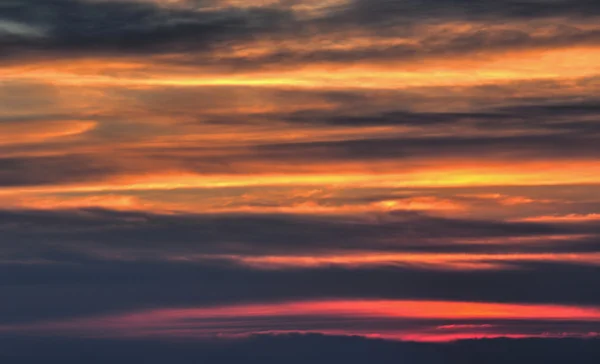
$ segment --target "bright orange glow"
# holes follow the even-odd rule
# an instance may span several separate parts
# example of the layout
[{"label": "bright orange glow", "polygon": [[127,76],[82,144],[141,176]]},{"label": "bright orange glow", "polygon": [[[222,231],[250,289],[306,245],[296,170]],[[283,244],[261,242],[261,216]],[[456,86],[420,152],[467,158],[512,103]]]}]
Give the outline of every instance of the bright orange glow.
[{"label": "bright orange glow", "polygon": [[[501,185],[509,186],[574,184],[591,184],[600,182],[600,162],[591,161],[574,163],[525,163],[515,166],[505,165],[457,166],[451,169],[436,165],[429,166],[423,170],[410,170],[404,173],[370,173],[367,166],[348,167],[357,171],[349,174],[343,167],[337,173],[275,174],[210,174],[202,175],[182,173],[133,175],[122,176],[102,183],[78,184],[55,186],[4,188],[0,193],[57,192],[141,191],[146,190],[168,190],[188,188],[212,188],[270,186],[319,186],[324,185],[342,187],[428,187],[491,186]],[[315,166],[315,168],[324,170],[332,168],[327,165]]]},{"label": "bright orange glow", "polygon": [[587,221],[591,221],[600,220],[600,214],[593,213],[591,214],[571,214],[560,216],[561,215],[555,216],[550,215],[548,216],[539,216],[531,217],[524,219],[524,221],[545,222],[576,222],[580,221],[582,222]]},{"label": "bright orange glow", "polygon": [[[488,303],[440,301],[359,300],[336,300],[332,301],[309,301],[178,309],[163,309],[94,318],[85,318],[59,322],[9,326],[0,326],[0,331],[14,331],[43,332],[47,330],[81,335],[130,337],[149,336],[178,336],[191,337],[214,336],[235,336],[263,333],[306,332],[306,330],[294,328],[304,319],[325,318],[331,325],[342,324],[348,319],[390,320],[395,319],[435,319],[454,320],[469,319],[506,320],[587,321],[600,321],[600,309],[593,307]],[[398,330],[384,331],[380,334],[358,329],[317,329],[313,332],[422,341],[448,341],[466,338],[489,337],[547,337],[553,334],[518,334],[507,332],[484,332],[494,327],[491,325],[426,327],[420,332]],[[269,320],[280,317],[295,318],[300,321],[290,321],[286,328],[270,329],[262,328]],[[573,333],[572,336],[588,336],[592,333]]]},{"label": "bright orange glow", "polygon": [[503,83],[521,80],[546,80],[557,78],[573,80],[592,76],[600,72],[600,66],[594,61],[600,57],[600,48],[585,48],[557,49],[538,51],[515,52],[511,54],[500,54],[482,59],[467,60],[463,59],[453,61],[446,58],[425,63],[421,62],[400,67],[396,64],[384,65],[365,65],[342,67],[335,65],[329,67],[315,66],[304,67],[296,71],[258,72],[244,75],[228,74],[209,76],[160,74],[160,66],[157,70],[158,75],[151,77],[134,77],[125,75],[113,76],[98,72],[98,67],[105,67],[129,71],[135,75],[136,68],[143,72],[149,66],[137,60],[131,65],[109,62],[78,69],[76,65],[69,64],[63,69],[37,67],[33,70],[29,66],[25,77],[21,66],[9,67],[0,72],[0,76],[10,79],[50,79],[63,85],[136,87],[165,86],[195,87],[202,86],[252,86],[271,87],[276,86],[310,88],[361,88],[400,89],[412,87],[445,86],[470,86],[482,84]]},{"label": "bright orange glow", "polygon": [[394,318],[392,317],[409,318],[490,319],[524,319],[531,318],[547,320],[581,320],[600,321],[600,309],[569,306],[547,305],[528,305],[440,301],[365,301],[319,301],[297,302],[273,304],[249,305],[195,309],[168,310],[148,313],[136,314],[128,317],[135,322],[143,318],[172,319],[211,317],[242,317],[265,316],[303,315],[328,315]]},{"label": "bright orange glow", "polygon": [[411,265],[454,270],[463,270],[498,269],[511,262],[530,262],[534,261],[549,262],[569,262],[583,264],[600,265],[600,253],[525,253],[503,254],[455,253],[454,254],[430,253],[379,253],[365,252],[361,254],[330,256],[294,256],[226,257],[259,268],[277,268],[314,267],[335,265],[346,266],[399,265]]}]

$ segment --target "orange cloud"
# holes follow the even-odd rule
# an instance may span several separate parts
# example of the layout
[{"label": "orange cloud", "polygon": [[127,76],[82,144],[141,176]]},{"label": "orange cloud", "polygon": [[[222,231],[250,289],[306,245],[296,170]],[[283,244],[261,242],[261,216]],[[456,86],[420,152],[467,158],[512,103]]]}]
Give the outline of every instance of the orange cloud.
[{"label": "orange cloud", "polygon": [[[269,186],[323,186],[346,187],[416,187],[509,186],[579,184],[591,184],[600,182],[600,162],[592,161],[562,162],[523,162],[516,164],[489,163],[477,165],[454,164],[447,160],[440,164],[435,163],[398,172],[385,171],[385,167],[402,169],[403,163],[376,162],[370,165],[345,163],[319,164],[315,161],[298,166],[291,164],[240,164],[240,168],[254,169],[254,173],[224,174],[220,173],[208,174],[176,173],[162,174],[150,171],[142,174],[132,174],[124,172],[122,176],[117,176],[100,183],[76,184],[67,184],[56,186],[5,188],[4,193],[51,192],[83,192],[165,190],[189,188],[211,188]],[[293,169],[305,168],[304,173],[292,173]],[[279,169],[281,173],[264,173],[269,170]],[[149,166],[153,165],[151,160],[143,161]],[[376,167],[382,171],[373,171]]]},{"label": "orange cloud", "polygon": [[67,121],[42,121],[20,122],[8,122],[0,123],[0,146],[5,145],[25,144],[46,142],[54,139],[70,137],[85,133],[95,128],[98,123],[91,121],[78,121],[69,120]]},{"label": "orange cloud", "polygon": [[390,61],[386,63],[365,61],[352,65],[337,64],[325,65],[320,64],[303,66],[280,70],[259,70],[242,73],[215,72],[214,68],[207,68],[199,73],[197,68],[190,69],[184,66],[159,64],[156,60],[140,60],[133,58],[128,61],[113,60],[101,61],[82,58],[78,61],[43,64],[38,67],[15,65],[4,67],[0,75],[8,80],[27,80],[46,81],[61,85],[141,88],[156,87],[242,86],[338,89],[401,89],[440,86],[451,87],[509,83],[527,80],[575,80],[600,74],[600,66],[594,61],[600,57],[600,48],[586,46],[582,47],[502,52],[484,57],[442,57],[438,59],[407,62]]},{"label": "orange cloud", "polygon": [[221,256],[224,258],[231,259],[256,268],[263,269],[301,268],[329,266],[343,266],[350,267],[388,265],[422,266],[432,269],[467,270],[476,270],[499,269],[516,262],[557,262],[593,265],[600,265],[600,253],[515,253],[511,254],[459,253],[378,253],[365,251],[358,254],[350,254],[307,256],[261,256],[257,257],[237,256]]},{"label": "orange cloud", "polygon": [[[491,329],[492,325],[468,326],[436,326],[410,330],[384,330],[380,333],[369,330],[368,321],[403,319],[448,320],[502,320],[585,321],[600,322],[600,310],[595,307],[586,307],[555,305],[539,305],[443,301],[367,300],[332,300],[328,301],[306,301],[207,307],[203,308],[161,309],[90,318],[83,318],[52,322],[0,326],[0,331],[59,334],[110,337],[181,336],[185,337],[242,336],[257,333],[316,332],[331,334],[358,335],[422,341],[447,341],[465,338],[488,337],[510,337],[553,336],[543,332],[536,334],[521,334],[508,331],[487,333],[481,330]],[[331,328],[323,327],[313,330],[301,329],[303,320],[315,320],[330,324]],[[354,320],[353,329],[338,329],[336,324],[342,324],[349,319]],[[272,329],[269,324],[274,318],[289,318]],[[592,334],[573,332],[572,336],[588,336]],[[369,320],[362,325],[355,325],[358,319]]]},{"label": "orange cloud", "polygon": [[521,219],[522,221],[543,222],[580,222],[593,221],[600,220],[600,213],[591,213],[589,214],[577,214],[557,215],[537,216]]}]

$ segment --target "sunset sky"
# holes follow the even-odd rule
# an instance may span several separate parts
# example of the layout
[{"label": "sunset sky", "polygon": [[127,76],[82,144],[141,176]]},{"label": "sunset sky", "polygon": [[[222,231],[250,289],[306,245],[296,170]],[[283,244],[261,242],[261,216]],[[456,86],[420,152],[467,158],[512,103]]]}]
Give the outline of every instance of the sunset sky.
[{"label": "sunset sky", "polygon": [[[261,340],[282,340],[300,350],[315,340],[330,348],[370,345],[386,359],[398,359],[393,347],[415,342],[447,349],[465,339],[486,339],[491,348],[463,349],[492,354],[502,337],[515,340],[514,345],[545,342],[566,350],[593,342],[599,348],[573,364],[594,357],[600,360],[600,2],[591,0],[0,0],[0,340],[102,343],[117,349],[127,342],[184,343],[230,342],[222,345],[264,345]],[[0,342],[0,358],[20,358],[24,351]],[[471,363],[465,359],[442,359],[441,363]],[[414,363],[439,363],[429,358]]]}]

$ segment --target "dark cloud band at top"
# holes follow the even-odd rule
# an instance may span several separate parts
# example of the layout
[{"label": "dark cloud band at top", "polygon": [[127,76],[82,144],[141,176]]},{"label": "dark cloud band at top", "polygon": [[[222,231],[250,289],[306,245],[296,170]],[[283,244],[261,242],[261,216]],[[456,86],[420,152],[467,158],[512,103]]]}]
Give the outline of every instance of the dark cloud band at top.
[{"label": "dark cloud band at top", "polygon": [[[497,1],[474,2],[470,1],[450,2],[441,0],[419,1],[354,1],[330,8],[322,15],[305,19],[290,8],[281,4],[240,8],[228,7],[212,8],[207,4],[203,5],[171,7],[154,2],[124,1],[48,0],[19,0],[0,4],[0,11],[6,21],[31,30],[24,32],[0,33],[0,40],[6,57],[48,52],[56,57],[62,57],[61,53],[114,55],[188,53],[209,54],[213,51],[226,49],[232,44],[250,43],[258,39],[277,42],[296,37],[310,37],[320,34],[342,34],[358,30],[381,34],[387,32],[401,38],[403,32],[421,22],[432,23],[450,21],[513,21],[558,18],[556,17],[593,18],[600,15],[600,11],[593,0],[533,2]],[[352,62],[363,59],[396,59],[448,55],[480,50],[557,46],[598,43],[598,30],[582,30],[573,25],[566,25],[551,36],[533,36],[522,30],[491,31],[485,29],[452,37],[440,33],[425,40],[418,47],[403,45],[381,49],[370,48],[341,52],[323,50],[314,52],[276,52],[261,59],[217,57],[198,60],[199,64],[230,62],[233,67],[261,67],[266,65],[320,62]]]}]

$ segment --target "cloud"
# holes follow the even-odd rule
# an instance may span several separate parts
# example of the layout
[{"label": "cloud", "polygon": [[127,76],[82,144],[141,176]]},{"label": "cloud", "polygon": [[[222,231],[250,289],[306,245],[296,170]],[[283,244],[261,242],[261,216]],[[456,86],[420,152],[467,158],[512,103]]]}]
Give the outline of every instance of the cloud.
[{"label": "cloud", "polygon": [[147,255],[165,258],[239,255],[246,256],[273,256],[359,254],[367,252],[392,253],[443,252],[447,253],[476,252],[506,253],[521,252],[542,253],[565,252],[571,248],[594,252],[596,243],[594,239],[575,242],[567,248],[560,248],[561,240],[551,241],[541,247],[519,247],[520,242],[493,247],[475,244],[473,240],[526,237],[549,238],[558,235],[578,237],[588,234],[598,234],[598,225],[586,222],[580,224],[489,221],[436,217],[414,212],[400,211],[362,216],[330,216],[255,214],[173,214],[165,215],[148,213],[89,209],[76,211],[4,211],[0,213],[4,228],[6,255],[14,251],[34,257],[46,248],[95,254],[137,257]]},{"label": "cloud", "polygon": [[[109,52],[126,52],[132,49],[143,52],[160,50],[167,46],[170,50],[188,50],[191,45],[195,48],[209,47],[224,41],[248,39],[258,33],[269,31],[273,32],[282,27],[290,16],[286,11],[266,8],[252,8],[243,10],[230,8],[218,10],[198,10],[194,8],[164,7],[156,3],[132,1],[36,0],[24,0],[3,3],[0,7],[4,18],[13,22],[44,29],[44,37],[30,37],[15,39],[11,36],[1,38],[5,49],[15,51],[30,49],[57,51]],[[36,12],[27,11],[33,7],[37,8]]]},{"label": "cloud", "polygon": [[0,186],[25,186],[66,182],[76,182],[96,180],[101,179],[107,176],[116,174],[119,169],[115,166],[108,162],[99,160],[82,155],[71,155],[69,156],[17,157],[10,157],[0,158]]},{"label": "cloud", "polygon": [[[341,352],[375,345],[384,358],[429,363],[512,362],[537,354],[541,363],[584,354],[587,343],[565,338],[598,336],[597,316],[600,278],[599,172],[598,73],[600,7],[593,0],[459,1],[433,0],[263,1],[211,0],[0,0],[0,129],[0,329],[0,359],[12,363],[25,353],[33,362],[45,343],[15,335],[50,334],[123,335],[140,346],[125,348],[116,342],[53,340],[56,361],[70,362],[106,345],[139,361],[143,348],[157,349],[149,360],[188,361],[240,362],[244,353],[256,362],[319,362],[304,349],[322,347],[328,361],[364,362],[366,357]],[[444,340],[479,337],[561,337],[548,348],[537,341],[489,341],[416,346],[350,338],[284,335],[291,331],[415,340]],[[202,342],[193,348],[172,340],[165,352],[149,342],[132,340],[143,334],[172,338],[252,335],[261,332],[283,336],[251,337],[216,348]],[[404,314],[380,314],[390,304]]]},{"label": "cloud", "polygon": [[353,0],[342,11],[332,13],[330,20],[345,23],[349,22],[378,28],[394,23],[411,23],[419,21],[435,21],[441,19],[464,20],[487,20],[502,19],[507,20],[522,19],[531,20],[564,16],[582,19],[595,17],[599,15],[600,9],[593,1],[587,0],[570,1],[566,0],[552,1],[515,1],[511,0],[493,1],[489,0],[476,2],[468,0],[451,1],[443,0],[413,0],[400,2],[381,0]]},{"label": "cloud", "polygon": [[[596,160],[598,153],[596,146],[598,142],[596,135],[583,135],[576,133],[564,133],[547,135],[486,136],[451,136],[379,138],[316,142],[264,145],[256,147],[258,154],[270,159],[289,160],[379,160],[425,160],[434,158],[439,161],[441,155],[443,159],[467,158],[485,153],[485,158],[492,161],[507,160],[542,160],[549,159],[558,160],[563,159]],[[555,145],[572,145],[569,149],[557,150]]]},{"label": "cloud", "polygon": [[29,255],[15,256],[11,259],[3,258],[0,266],[2,291],[5,298],[0,303],[0,321],[7,324],[49,320],[164,307],[216,306],[257,302],[274,302],[296,300],[348,299],[386,299],[557,304],[598,306],[600,302],[598,291],[589,289],[600,282],[600,266],[561,262],[521,261],[505,257],[505,268],[473,271],[462,269],[442,270],[418,264],[403,266],[396,265],[364,266],[318,266],[289,269],[271,269],[241,265],[225,260],[192,261],[183,259],[166,261],[153,258],[130,260],[116,254],[99,258],[73,251],[48,248],[34,260]]},{"label": "cloud", "polygon": [[0,145],[23,144],[28,144],[37,143],[68,137],[79,135],[94,129],[96,123],[92,121],[67,121],[52,122],[54,121],[32,121],[24,123],[22,122],[4,122],[0,123]]},{"label": "cloud", "polygon": [[179,363],[199,361],[205,363],[289,363],[293,364],[343,362],[352,364],[373,361],[380,363],[397,363],[399,359],[412,364],[456,364],[471,361],[499,364],[509,362],[519,364],[543,364],[555,362],[572,362],[578,364],[594,364],[600,357],[596,340],[553,339],[505,340],[478,340],[464,341],[451,344],[432,344],[395,342],[373,339],[316,335],[258,335],[245,340],[199,342],[195,341],[163,342],[151,339],[122,341],[108,340],[41,338],[18,338],[3,339],[0,354],[1,358],[25,364],[48,360],[68,364],[81,362],[100,363],[110,362],[119,364],[142,360],[146,363],[157,363],[172,362]]},{"label": "cloud", "polygon": [[[81,118],[50,113],[46,116],[39,113],[1,117],[0,128],[6,137],[0,139],[3,169],[0,173],[0,186],[62,185],[86,182],[98,189],[127,180],[129,185],[190,184],[197,187],[220,183],[277,185],[284,183],[300,185],[336,177],[334,172],[346,174],[347,184],[357,178],[366,184],[374,171],[395,172],[387,181],[402,179],[407,185],[429,173],[439,173],[451,164],[455,166],[453,176],[459,180],[481,176],[511,184],[586,182],[594,181],[598,150],[597,108],[592,97],[578,102],[546,99],[535,101],[513,100],[512,104],[464,111],[432,112],[393,108],[389,100],[372,101],[367,94],[280,92],[273,90],[256,96],[260,99],[273,96],[284,103],[296,97],[305,99],[288,105],[291,110],[263,112],[251,103],[240,102],[240,109],[225,111],[213,102],[213,110],[198,111],[191,104],[195,98],[211,93],[213,89],[186,93],[185,101],[178,101],[156,113],[149,107],[160,97],[172,95],[178,89],[155,93],[139,92],[124,109],[137,109],[136,113],[124,111],[127,121],[119,121],[119,109],[93,114],[82,112]],[[553,169],[569,168],[574,172],[564,175],[552,173]],[[529,164],[528,169],[513,170],[516,162]],[[240,99],[253,97],[253,91],[239,93]],[[399,94],[409,103],[418,96]],[[175,128],[167,124],[174,119],[178,121]],[[272,123],[274,128],[264,129],[264,123]],[[312,105],[320,102],[323,106],[320,110]],[[571,146],[559,150],[556,145]],[[441,175],[435,179],[442,182],[445,177]],[[229,91],[221,90],[224,98]],[[75,165],[83,166],[74,172]]]},{"label": "cloud", "polygon": [[[20,0],[5,3],[0,6],[5,24],[10,24],[11,32],[0,33],[0,42],[4,49],[4,59],[15,59],[33,57],[74,57],[84,55],[107,55],[112,56],[177,54],[181,56],[170,60],[167,64],[186,64],[224,69],[235,72],[240,70],[328,63],[335,64],[352,64],[358,61],[380,61],[419,60],[485,52],[598,44],[598,28],[580,23],[599,15],[595,5],[588,0],[539,2],[518,2],[510,1],[475,3],[467,1],[449,3],[441,0],[395,2],[382,0],[372,1],[355,0],[323,7],[320,12],[304,12],[296,6],[282,2],[252,6],[216,6],[207,1],[183,2],[170,6],[165,3],[141,1]],[[342,39],[351,47],[344,49],[329,49],[320,45],[323,34]],[[357,34],[371,38],[372,43],[381,38],[389,40],[381,45],[352,45],[347,36]],[[535,25],[528,27],[522,24],[528,20],[544,20],[561,18],[561,26]],[[250,46],[259,52],[239,52],[240,45]],[[472,29],[465,30],[455,24],[473,23]],[[293,44],[301,39],[304,49]],[[390,44],[389,39],[405,40]],[[313,49],[306,49],[307,44],[313,44]],[[444,22],[450,25],[439,29]],[[28,12],[34,6],[38,11]]]},{"label": "cloud", "polygon": [[[524,131],[538,132],[546,130],[559,130],[581,132],[597,132],[597,125],[589,119],[600,115],[600,108],[596,106],[599,100],[592,99],[578,102],[564,103],[549,99],[546,103],[528,104],[490,108],[465,112],[431,112],[407,110],[397,110],[373,111],[369,112],[354,110],[353,105],[356,101],[352,101],[331,109],[320,110],[302,109],[288,114],[260,115],[264,117],[296,123],[315,125],[323,124],[327,125],[363,127],[368,126],[410,126],[422,128],[437,128],[449,125],[475,129],[491,131],[513,129]],[[362,108],[370,106],[362,104]]]},{"label": "cloud", "polygon": [[[128,338],[160,337],[170,339],[240,338],[260,333],[314,332],[352,336],[372,336],[371,332],[377,332],[377,337],[399,340],[430,341],[452,341],[462,338],[527,337],[599,337],[600,333],[588,330],[594,327],[586,324],[600,321],[600,311],[594,308],[558,305],[527,305],[469,302],[384,300],[356,300],[289,301],[285,302],[245,304],[206,307],[164,308],[104,316],[79,318],[67,320],[10,325],[0,325],[0,334],[9,332],[18,335],[57,335],[85,337]],[[547,328],[555,322],[551,330]]]}]

